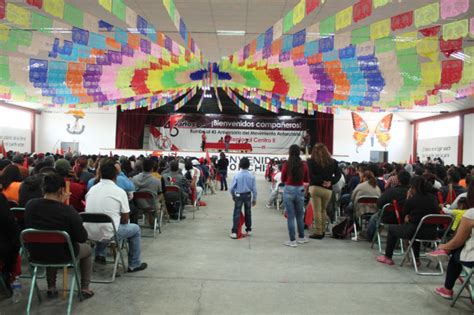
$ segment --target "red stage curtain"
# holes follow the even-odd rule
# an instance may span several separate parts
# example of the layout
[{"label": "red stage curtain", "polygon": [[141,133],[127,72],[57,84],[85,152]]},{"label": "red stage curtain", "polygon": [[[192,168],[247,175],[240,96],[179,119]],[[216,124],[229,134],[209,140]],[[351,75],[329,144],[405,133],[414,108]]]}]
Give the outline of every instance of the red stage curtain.
[{"label": "red stage curtain", "polygon": [[119,108],[117,116],[116,146],[117,149],[139,149],[143,148],[143,137],[144,127],[147,120],[148,108],[141,108],[134,110],[126,111],[122,112]]},{"label": "red stage curtain", "polygon": [[334,120],[334,115],[330,114],[317,112],[316,117],[315,129],[311,139],[315,139],[315,144],[320,142],[325,144],[330,152],[333,153],[333,142]]}]

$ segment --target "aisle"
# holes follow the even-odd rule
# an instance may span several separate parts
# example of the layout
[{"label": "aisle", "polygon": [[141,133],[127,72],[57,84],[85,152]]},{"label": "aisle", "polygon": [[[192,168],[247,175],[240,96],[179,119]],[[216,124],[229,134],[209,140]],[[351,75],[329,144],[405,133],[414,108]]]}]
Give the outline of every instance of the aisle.
[{"label": "aisle", "polygon": [[[193,221],[190,214],[183,223],[167,225],[162,234],[155,239],[143,239],[143,256],[149,267],[146,271],[119,277],[114,284],[104,285],[92,284],[97,296],[82,303],[74,300],[74,314],[350,314],[393,314],[398,313],[415,314],[472,314],[472,310],[464,298],[455,309],[450,309],[448,302],[436,297],[431,290],[445,278],[416,276],[409,267],[390,267],[374,262],[375,250],[370,250],[369,244],[327,239],[289,248],[282,245],[287,237],[286,222],[275,210],[265,209],[264,204],[268,196],[267,185],[263,180],[258,182],[260,195],[257,207],[253,209],[254,225],[254,236],[240,240],[229,239],[232,208],[231,198],[227,193],[219,191],[217,195],[205,196],[209,206],[201,209]],[[13,306],[10,301],[0,301],[0,314],[24,313],[26,301],[26,290],[23,303]],[[45,302],[39,308],[40,314],[63,313],[66,309],[63,301]],[[45,290],[45,280],[40,280],[40,288]],[[34,310],[39,310],[35,301]]]}]

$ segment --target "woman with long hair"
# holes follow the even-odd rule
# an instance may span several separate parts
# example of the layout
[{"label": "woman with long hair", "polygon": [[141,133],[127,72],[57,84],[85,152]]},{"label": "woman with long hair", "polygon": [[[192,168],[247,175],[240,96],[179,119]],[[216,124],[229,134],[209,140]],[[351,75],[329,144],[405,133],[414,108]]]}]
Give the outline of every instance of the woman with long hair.
[{"label": "woman with long hair", "polygon": [[[417,176],[412,178],[404,207],[405,224],[389,225],[385,255],[378,256],[376,260],[381,263],[393,265],[392,256],[399,239],[411,239],[416,231],[421,219],[426,215],[439,213],[438,202],[436,197],[433,193],[431,184],[427,182],[425,178],[421,176]],[[422,227],[418,232],[418,236],[422,239],[434,239],[436,236],[436,226],[432,225],[428,225]],[[420,242],[414,242],[413,249],[416,262],[419,265]]]},{"label": "woman with long hair", "polygon": [[[307,164],[302,161],[300,157],[300,147],[297,145],[292,145],[289,149],[289,158],[282,168],[281,180],[285,185],[283,195],[284,204],[287,214],[287,224],[290,239],[283,244],[292,247],[297,247],[297,244],[307,243],[308,239],[304,235],[304,182],[309,182],[309,173]],[[298,241],[295,237],[295,218],[297,223],[298,235]]]},{"label": "woman with long hair", "polygon": [[3,171],[0,177],[0,188],[5,197],[8,201],[12,201],[18,204],[19,202],[19,192],[21,184],[22,178],[21,173],[19,169],[16,165],[8,165]]},{"label": "woman with long hair", "polygon": [[315,232],[309,237],[315,239],[323,239],[325,235],[326,217],[326,208],[332,196],[332,186],[338,182],[341,176],[341,172],[338,166],[338,162],[332,158],[326,146],[322,143],[318,143],[313,148],[311,157],[308,161],[308,165],[310,174],[310,184],[309,191],[313,208],[315,215]]},{"label": "woman with long hair", "polygon": [[366,170],[361,175],[361,182],[356,187],[352,193],[351,198],[351,204],[348,208],[348,212],[356,211],[356,218],[366,213],[374,213],[377,211],[376,206],[372,205],[358,205],[357,202],[358,199],[363,196],[380,197],[382,193],[380,188],[377,183],[377,180],[372,171]]}]

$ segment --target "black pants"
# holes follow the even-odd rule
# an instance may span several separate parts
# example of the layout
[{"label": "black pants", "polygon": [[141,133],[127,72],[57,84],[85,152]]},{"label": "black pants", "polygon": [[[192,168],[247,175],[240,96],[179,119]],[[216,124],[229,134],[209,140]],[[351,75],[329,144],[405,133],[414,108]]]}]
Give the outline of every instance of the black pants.
[{"label": "black pants", "polygon": [[[388,231],[386,248],[385,253],[385,257],[392,258],[395,248],[400,238],[402,239],[409,240],[412,238],[417,228],[417,224],[407,223],[409,224],[397,225],[389,225]],[[435,239],[437,235],[436,234],[436,226],[427,226],[420,229],[418,233],[418,237],[422,239]],[[420,248],[420,243],[416,241],[413,245],[414,255],[415,253],[415,258],[419,258]]]},{"label": "black pants", "polygon": [[474,268],[474,262],[467,262],[461,261],[460,256],[462,249],[462,247],[455,250],[451,253],[451,256],[448,264],[444,287],[447,289],[452,290],[454,286],[456,281],[460,275],[462,270],[463,265],[470,268]]},{"label": "black pants", "polygon": [[16,266],[18,256],[19,248],[16,244],[8,243],[2,243],[4,242],[0,243],[0,260],[4,265],[2,273],[5,277],[5,279],[11,278],[10,277]]}]

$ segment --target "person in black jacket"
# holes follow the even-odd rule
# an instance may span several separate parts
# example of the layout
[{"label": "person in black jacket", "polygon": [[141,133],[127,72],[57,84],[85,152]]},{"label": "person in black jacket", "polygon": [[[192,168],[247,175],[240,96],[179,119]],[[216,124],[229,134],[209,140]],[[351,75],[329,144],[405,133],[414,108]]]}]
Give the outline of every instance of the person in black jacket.
[{"label": "person in black jacket", "polygon": [[338,162],[332,158],[326,146],[322,143],[318,143],[313,148],[311,156],[307,163],[309,168],[310,176],[310,184],[309,191],[313,208],[316,228],[314,233],[309,237],[315,239],[320,239],[324,238],[326,223],[326,208],[332,196],[332,186],[338,182],[342,174],[338,166]]},{"label": "person in black jacket", "polygon": [[[395,264],[392,259],[393,253],[399,238],[406,239],[411,239],[416,231],[418,225],[422,218],[426,215],[439,213],[438,201],[436,197],[432,192],[431,185],[426,181],[424,177],[418,176],[411,179],[411,185],[404,208],[405,220],[405,224],[399,225],[389,225],[385,255],[378,256],[376,260],[381,263],[391,265]],[[417,235],[423,239],[434,239],[436,236],[436,226],[430,225],[421,227]],[[416,241],[413,247],[415,258],[418,265],[419,261],[420,243]]]},{"label": "person in black jacket", "polygon": [[0,191],[0,263],[3,263],[3,268],[1,275],[5,283],[10,294],[12,293],[11,290],[12,275],[15,269],[20,245],[19,242],[19,230],[13,216],[11,215],[7,200]]},{"label": "person in black jacket", "polygon": [[[81,284],[81,290],[83,297],[88,298],[95,294],[89,288],[92,271],[91,247],[86,243],[88,236],[81,218],[75,209],[64,204],[66,200],[70,197],[70,193],[66,193],[66,186],[64,178],[57,174],[44,174],[42,185],[44,198],[31,200],[27,203],[25,211],[25,227],[44,230],[59,230],[67,232],[70,237],[76,257],[80,264]],[[53,263],[62,262],[70,259],[69,253],[68,249],[61,245],[59,247],[55,245],[39,245],[29,248],[31,258]],[[48,297],[53,298],[58,296],[58,292],[56,289],[56,268],[47,268]]]},{"label": "person in black jacket", "polygon": [[220,156],[220,157],[217,163],[218,173],[220,177],[221,187],[221,191],[225,189],[226,191],[228,190],[227,179],[227,171],[229,163],[229,161],[226,157],[225,153],[221,151]]}]

